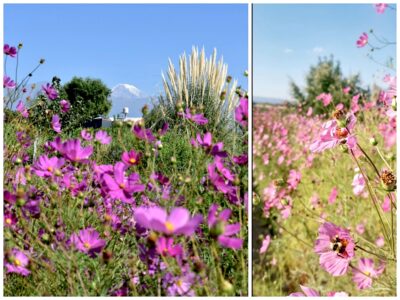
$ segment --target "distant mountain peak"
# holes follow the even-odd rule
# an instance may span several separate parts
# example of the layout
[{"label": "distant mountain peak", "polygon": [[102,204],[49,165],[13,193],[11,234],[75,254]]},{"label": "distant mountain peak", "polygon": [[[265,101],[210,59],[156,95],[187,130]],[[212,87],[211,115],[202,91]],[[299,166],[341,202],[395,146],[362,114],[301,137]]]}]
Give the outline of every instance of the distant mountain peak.
[{"label": "distant mountain peak", "polygon": [[117,85],[112,88],[112,95],[111,93],[112,98],[142,98],[147,96],[139,89],[133,85],[125,83],[122,83]]}]

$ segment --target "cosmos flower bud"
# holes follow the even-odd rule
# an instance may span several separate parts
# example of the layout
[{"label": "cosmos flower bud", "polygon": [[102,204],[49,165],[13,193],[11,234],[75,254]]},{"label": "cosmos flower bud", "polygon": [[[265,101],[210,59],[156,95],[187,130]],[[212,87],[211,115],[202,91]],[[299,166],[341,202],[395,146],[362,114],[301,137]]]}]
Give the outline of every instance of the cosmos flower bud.
[{"label": "cosmos flower bud", "polygon": [[149,110],[148,105],[144,105],[142,109],[142,113],[143,115],[147,115]]},{"label": "cosmos flower bud", "polygon": [[109,250],[104,250],[102,253],[103,262],[106,264],[107,264],[111,261],[112,257],[112,252]]},{"label": "cosmos flower bud", "polygon": [[212,227],[210,231],[210,235],[214,238],[216,238],[223,234],[225,230],[225,226],[223,222],[219,222],[214,226]]},{"label": "cosmos flower bud", "polygon": [[378,143],[378,142],[373,136],[372,139],[371,137],[369,141],[372,146],[376,146]]},{"label": "cosmos flower bud", "polygon": [[18,165],[22,164],[22,160],[20,158],[16,158],[15,160],[15,164]]},{"label": "cosmos flower bud", "polygon": [[170,159],[173,164],[175,164],[177,161],[176,157],[174,156],[173,155]]},{"label": "cosmos flower bud", "polygon": [[148,237],[148,241],[151,243],[155,244],[157,242],[158,238],[158,236],[156,232],[152,231],[152,233],[151,231]]},{"label": "cosmos flower bud", "polygon": [[385,170],[381,173],[380,177],[383,188],[387,191],[392,192],[390,191],[395,191],[396,189],[397,180],[395,176],[391,171]]},{"label": "cosmos flower bud", "polygon": [[246,77],[248,77],[248,71],[246,69],[246,72],[245,70],[243,75]]},{"label": "cosmos flower bud", "polygon": [[390,153],[387,155],[387,159],[390,161],[395,161],[396,159],[396,155],[394,153]]},{"label": "cosmos flower bud", "polygon": [[46,243],[46,244],[50,242],[50,235],[47,233],[45,233],[41,236],[41,240],[45,243]]},{"label": "cosmos flower bud", "polygon": [[18,49],[21,49],[23,46],[23,44],[21,43],[18,44]]},{"label": "cosmos flower bud", "polygon": [[59,177],[60,176],[62,176],[62,172],[58,169],[56,169],[54,173],[55,175]]},{"label": "cosmos flower bud", "polygon": [[183,103],[182,100],[178,100],[176,103],[176,108],[178,108],[178,109],[183,107]]},{"label": "cosmos flower bud", "polygon": [[42,64],[46,63],[45,62],[45,59],[41,58],[43,59],[40,59],[39,63]]},{"label": "cosmos flower bud", "polygon": [[230,76],[228,75],[226,79],[226,82],[229,83],[232,81],[232,76]]},{"label": "cosmos flower bud", "polygon": [[57,184],[53,182],[53,183],[50,184],[50,189],[53,191],[58,191],[59,188]]},{"label": "cosmos flower bud", "polygon": [[21,207],[25,205],[26,201],[24,198],[17,198],[16,205],[17,203],[17,206]]},{"label": "cosmos flower bud", "polygon": [[240,184],[240,180],[239,176],[235,176],[235,178],[233,182],[233,183],[235,186],[239,186]]},{"label": "cosmos flower bud", "polygon": [[348,148],[346,144],[341,144],[340,143],[339,148],[342,153],[348,153],[348,151],[349,153]]},{"label": "cosmos flower bud", "polygon": [[227,295],[232,295],[234,292],[234,288],[232,284],[228,281],[224,279],[223,279],[221,283],[221,288],[223,292]]},{"label": "cosmos flower bud", "polygon": [[220,95],[220,100],[224,100],[226,96],[226,91],[222,91]]}]

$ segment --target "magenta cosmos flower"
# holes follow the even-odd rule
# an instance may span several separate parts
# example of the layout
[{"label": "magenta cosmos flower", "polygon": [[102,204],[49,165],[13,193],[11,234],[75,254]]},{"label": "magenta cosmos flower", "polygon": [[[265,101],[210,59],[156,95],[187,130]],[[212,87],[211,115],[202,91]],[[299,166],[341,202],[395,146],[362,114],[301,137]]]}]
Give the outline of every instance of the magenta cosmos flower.
[{"label": "magenta cosmos flower", "polygon": [[46,95],[50,100],[53,100],[57,98],[58,97],[58,93],[54,87],[49,83],[45,84],[47,85],[42,85],[42,89]]},{"label": "magenta cosmos flower", "polygon": [[363,195],[366,184],[365,180],[362,174],[360,173],[356,173],[353,179],[352,185],[353,189],[353,193],[357,196]]},{"label": "magenta cosmos flower", "polygon": [[[311,144],[310,149],[311,152],[321,152],[327,149],[330,149],[340,144],[345,144],[351,149],[355,148],[357,141],[354,135],[350,134],[355,125],[356,121],[355,115],[351,114],[343,119],[345,120],[330,120],[323,124],[321,133],[318,139]],[[345,122],[345,126],[341,126],[341,122]]]},{"label": "magenta cosmos flower", "polygon": [[358,264],[358,268],[353,268],[353,280],[356,284],[358,289],[363,289],[370,288],[372,285],[373,279],[378,277],[379,275],[383,273],[385,266],[383,263],[376,269],[374,267],[374,261],[371,259],[365,258],[361,258]]},{"label": "magenta cosmos flower", "polygon": [[138,164],[141,157],[141,153],[136,152],[133,150],[128,151],[130,152],[123,152],[122,156],[121,157],[122,162],[127,166],[131,166],[136,165]]},{"label": "magenta cosmos flower", "polygon": [[87,228],[80,231],[79,230],[79,234],[75,234],[75,233],[71,235],[71,241],[78,250],[89,255],[89,256],[94,257],[96,253],[100,253],[106,244],[105,240],[101,239],[99,233],[95,229],[91,228]]},{"label": "magenta cosmos flower", "polygon": [[216,237],[219,244],[224,247],[234,249],[242,249],[243,240],[239,238],[231,237],[235,235],[240,232],[240,223],[228,224],[228,220],[231,214],[231,209],[225,209],[218,214],[217,211],[219,206],[215,203],[209,208],[208,219],[208,225],[210,229],[211,234]]},{"label": "magenta cosmos flower", "polygon": [[92,140],[92,136],[90,132],[85,129],[84,128],[81,132],[81,135],[82,139],[83,139],[87,141],[88,141]]},{"label": "magenta cosmos flower", "polygon": [[315,98],[318,100],[322,101],[322,102],[325,107],[329,105],[331,103],[332,99],[332,95],[329,93],[323,93],[319,95]]},{"label": "magenta cosmos flower", "polygon": [[377,13],[379,14],[383,14],[388,6],[388,4],[384,3],[376,3],[378,4],[374,4],[374,6],[376,10]]},{"label": "magenta cosmos flower", "polygon": [[188,107],[185,114],[183,114],[184,118],[190,120],[199,125],[204,125],[208,123],[208,119],[204,117],[204,114],[191,114],[190,110]]},{"label": "magenta cosmos flower", "polygon": [[139,174],[133,173],[128,176],[125,175],[126,168],[125,164],[121,162],[117,162],[114,167],[114,177],[107,173],[103,175],[103,179],[108,189],[108,193],[112,199],[118,199],[126,203],[133,203],[133,193],[137,192],[141,192],[145,190],[145,185],[141,184]]},{"label": "magenta cosmos flower", "polygon": [[351,260],[354,256],[354,252],[355,244],[348,230],[344,228],[339,227],[332,223],[326,222],[319,227],[319,235],[315,243],[314,251],[320,255],[320,265],[333,276],[338,276],[343,275],[346,273]]},{"label": "magenta cosmos flower", "polygon": [[27,267],[28,267],[29,263],[29,258],[21,251],[19,249],[13,248],[7,258],[7,262],[3,265],[7,268],[7,273],[15,273],[19,274],[23,276],[27,276],[31,273],[30,272]]},{"label": "magenta cosmos flower", "polygon": [[79,162],[86,163],[93,152],[93,148],[92,146],[84,147],[81,146],[81,141],[78,139],[72,139],[63,143],[59,149],[60,152],[64,157],[73,162]]},{"label": "magenta cosmos flower", "polygon": [[16,84],[9,76],[5,75],[4,74],[3,81],[3,88],[11,88],[9,89],[15,88]]},{"label": "magenta cosmos flower", "polygon": [[[311,288],[301,285],[300,284],[300,288],[301,288],[303,292],[298,292],[290,294],[290,296],[295,297],[319,297],[321,296],[319,292]],[[333,297],[348,297],[348,294],[344,292],[330,292],[326,295],[328,296]]]},{"label": "magenta cosmos flower", "polygon": [[53,130],[58,133],[61,133],[61,128],[60,117],[56,114],[54,115],[53,115],[51,123],[52,125]]},{"label": "magenta cosmos flower", "polygon": [[183,250],[181,246],[179,245],[173,245],[174,241],[173,238],[169,237],[164,237],[162,236],[157,239],[156,245],[156,249],[157,253],[163,256],[172,256],[170,257],[180,256],[183,254]]},{"label": "magenta cosmos flower", "polygon": [[21,113],[21,114],[24,118],[28,118],[29,117],[29,113],[23,102],[24,101],[19,101],[19,102],[16,107],[17,111]]},{"label": "magenta cosmos flower", "polygon": [[368,34],[364,32],[359,38],[356,43],[359,48],[363,47],[368,44]]},{"label": "magenta cosmos flower", "polygon": [[60,103],[61,109],[63,113],[67,113],[70,109],[71,106],[69,101],[64,99],[60,101]]},{"label": "magenta cosmos flower", "polygon": [[239,105],[235,110],[235,120],[240,124],[245,127],[247,127],[248,123],[248,99],[246,98],[241,98],[240,101]]},{"label": "magenta cosmos flower", "polygon": [[3,48],[3,50],[4,54],[5,54],[11,57],[15,57],[17,53],[17,51],[16,47],[10,46],[7,44],[5,44]]},{"label": "magenta cosmos flower", "polygon": [[151,207],[145,207],[141,206],[135,210],[134,216],[137,223],[142,227],[169,235],[177,235],[182,234],[187,236],[191,236],[195,231],[203,219],[201,214],[197,214],[191,218],[189,211],[186,208],[178,207],[172,209],[169,215],[167,213],[165,209],[157,206]]},{"label": "magenta cosmos flower", "polygon": [[96,140],[102,144],[110,144],[112,140],[112,137],[108,135],[106,131],[99,130],[95,135],[95,140]]},{"label": "magenta cosmos flower", "polygon": [[60,170],[63,166],[65,162],[66,161],[62,158],[52,157],[50,158],[46,155],[41,155],[35,163],[33,167],[33,173],[40,177],[51,177],[56,173],[57,173],[61,174]]}]

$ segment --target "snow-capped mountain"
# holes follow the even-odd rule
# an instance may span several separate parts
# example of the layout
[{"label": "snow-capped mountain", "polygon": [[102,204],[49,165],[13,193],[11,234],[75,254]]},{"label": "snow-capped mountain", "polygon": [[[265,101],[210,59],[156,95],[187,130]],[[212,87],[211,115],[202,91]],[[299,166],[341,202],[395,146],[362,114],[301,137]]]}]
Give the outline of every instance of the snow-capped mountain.
[{"label": "snow-capped mountain", "polygon": [[141,91],[136,87],[132,85],[128,84],[119,84],[112,88],[111,98],[112,102],[112,108],[110,113],[110,117],[116,116],[121,113],[124,107],[129,107],[129,112],[128,117],[142,117],[142,107],[146,104],[151,107],[150,97],[148,97]]}]

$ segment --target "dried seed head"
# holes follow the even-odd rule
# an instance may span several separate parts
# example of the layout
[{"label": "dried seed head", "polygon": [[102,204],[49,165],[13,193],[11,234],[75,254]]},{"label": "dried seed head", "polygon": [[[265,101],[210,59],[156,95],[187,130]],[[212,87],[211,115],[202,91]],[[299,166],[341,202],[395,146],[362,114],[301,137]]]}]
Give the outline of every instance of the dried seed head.
[{"label": "dried seed head", "polygon": [[332,113],[332,117],[337,120],[344,120],[346,118],[346,114],[343,109],[337,109]]},{"label": "dried seed head", "polygon": [[397,189],[396,188],[397,181],[395,176],[391,171],[385,170],[381,173],[380,177],[382,184],[385,190],[389,191],[393,191]]}]

